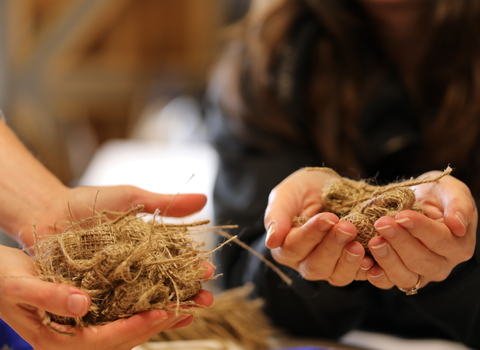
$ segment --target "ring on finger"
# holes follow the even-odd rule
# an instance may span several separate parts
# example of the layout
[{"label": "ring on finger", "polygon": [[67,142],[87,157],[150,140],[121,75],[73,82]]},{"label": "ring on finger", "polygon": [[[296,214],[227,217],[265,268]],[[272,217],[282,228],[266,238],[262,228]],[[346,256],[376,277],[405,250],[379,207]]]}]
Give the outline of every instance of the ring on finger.
[{"label": "ring on finger", "polygon": [[407,295],[413,295],[417,294],[423,282],[423,276],[419,274],[417,282],[414,287],[408,288],[404,288],[398,287],[399,290],[403,292]]}]

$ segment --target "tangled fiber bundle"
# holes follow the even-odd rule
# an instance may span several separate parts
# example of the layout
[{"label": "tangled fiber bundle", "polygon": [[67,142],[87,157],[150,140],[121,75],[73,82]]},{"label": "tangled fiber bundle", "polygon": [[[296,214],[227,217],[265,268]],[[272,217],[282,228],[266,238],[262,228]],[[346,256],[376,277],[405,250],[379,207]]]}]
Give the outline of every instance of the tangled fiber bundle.
[{"label": "tangled fiber bundle", "polygon": [[133,215],[141,211],[144,206],[139,206],[125,213],[107,213],[91,217],[74,223],[61,234],[51,235],[35,244],[36,263],[45,281],[70,284],[85,291],[90,295],[92,302],[91,308],[86,315],[80,318],[64,317],[47,313],[47,324],[53,322],[80,327],[92,325],[100,325],[144,311],[155,309],[188,313],[193,313],[191,309],[178,307],[186,305],[195,305],[191,299],[201,288],[206,268],[199,264],[208,259],[211,252],[198,250],[203,244],[196,242],[189,232],[190,227],[206,224],[208,221],[198,222],[190,224],[173,224],[159,223],[154,220],[147,222],[141,217]]},{"label": "tangled fiber bundle", "polygon": [[233,289],[225,291],[215,296],[215,301],[211,307],[203,309],[199,309],[195,316],[193,323],[190,326],[173,330],[165,331],[151,338],[151,341],[168,341],[212,339],[221,342],[231,342],[239,345],[246,349],[253,350],[261,350],[270,348],[268,339],[279,332],[271,325],[269,320],[262,310],[263,300],[259,299],[250,300],[249,297],[253,289],[253,284],[248,284],[243,287]]},{"label": "tangled fiber bundle", "polygon": [[[448,167],[438,176],[421,179],[413,179],[383,186],[378,186],[369,184],[365,181],[357,181],[342,177],[331,169],[327,168],[308,168],[308,170],[317,171],[327,171],[335,175],[334,179],[323,186],[321,198],[324,205],[323,210],[336,214],[343,221],[352,222],[356,227],[358,232],[355,240],[359,242],[369,252],[367,245],[371,238],[378,235],[374,227],[375,221],[383,216],[389,216],[393,217],[399,212],[403,210],[411,210],[422,212],[420,205],[416,201],[415,193],[410,187],[422,184],[436,181],[452,172],[452,168]],[[301,223],[305,222],[309,218],[293,218],[296,222]]]}]

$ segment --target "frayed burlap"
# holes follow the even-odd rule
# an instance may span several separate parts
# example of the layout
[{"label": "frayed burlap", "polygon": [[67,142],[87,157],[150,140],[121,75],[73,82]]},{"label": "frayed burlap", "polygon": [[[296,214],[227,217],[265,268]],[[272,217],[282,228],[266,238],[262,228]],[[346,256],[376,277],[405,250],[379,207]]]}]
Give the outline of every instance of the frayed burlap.
[{"label": "frayed burlap", "polygon": [[248,298],[253,289],[253,284],[247,284],[246,286],[225,291],[215,296],[214,304],[211,307],[203,309],[199,309],[195,316],[193,323],[190,326],[173,330],[165,331],[153,337],[150,341],[171,341],[212,339],[221,342],[231,342],[239,345],[246,349],[253,350],[261,350],[270,348],[269,343],[269,339],[278,332],[271,324],[269,320],[262,310],[263,302],[260,298],[252,300]]},{"label": "frayed burlap", "polygon": [[[361,243],[368,253],[368,243],[370,239],[378,234],[374,227],[374,222],[383,216],[389,216],[393,217],[399,212],[403,210],[411,210],[422,212],[421,206],[417,203],[414,191],[410,187],[422,184],[436,181],[452,172],[451,168],[447,166],[447,169],[437,176],[421,179],[415,179],[394,183],[384,186],[378,186],[370,184],[365,181],[356,181],[342,177],[331,169],[327,168],[308,168],[308,170],[317,171],[326,171],[336,176],[335,178],[324,185],[321,196],[323,206],[321,211],[331,212],[339,216],[340,221],[345,221],[352,222],[356,227],[358,232],[355,240]],[[309,219],[305,217],[298,217],[293,220],[301,225]]]},{"label": "frayed burlap", "polygon": [[90,295],[92,302],[91,308],[85,316],[80,318],[63,317],[47,313],[47,324],[53,322],[80,327],[92,325],[100,325],[144,311],[158,309],[174,312],[193,313],[193,309],[181,307],[195,304],[191,299],[201,288],[206,268],[199,264],[209,259],[211,252],[199,250],[202,245],[191,236],[189,231],[192,227],[209,223],[206,221],[183,225],[167,224],[153,220],[148,222],[144,218],[133,215],[143,210],[143,206],[139,206],[125,213],[107,213],[91,217],[74,223],[61,234],[52,235],[36,242],[35,247],[36,263],[45,281],[69,284],[81,289]]}]

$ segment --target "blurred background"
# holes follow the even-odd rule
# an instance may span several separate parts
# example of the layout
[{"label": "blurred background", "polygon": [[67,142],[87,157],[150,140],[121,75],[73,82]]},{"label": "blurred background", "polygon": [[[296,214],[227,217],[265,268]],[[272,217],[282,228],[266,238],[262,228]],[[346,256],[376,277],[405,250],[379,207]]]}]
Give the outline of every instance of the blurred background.
[{"label": "blurred background", "polygon": [[4,112],[8,123],[36,157],[67,185],[104,185],[126,183],[154,191],[163,191],[169,193],[195,191],[209,193],[215,176],[216,155],[206,142],[200,101],[207,82],[209,70],[218,52],[221,33],[223,28],[245,14],[250,0],[0,0],[0,107]]}]

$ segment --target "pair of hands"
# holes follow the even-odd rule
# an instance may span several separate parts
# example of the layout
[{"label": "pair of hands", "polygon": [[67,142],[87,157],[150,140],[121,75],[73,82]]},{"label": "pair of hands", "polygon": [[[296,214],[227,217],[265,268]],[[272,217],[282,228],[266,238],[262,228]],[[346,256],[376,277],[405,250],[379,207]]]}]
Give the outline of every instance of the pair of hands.
[{"label": "pair of hands", "polygon": [[[357,232],[355,226],[348,222],[340,222],[338,217],[332,213],[322,212],[321,193],[324,183],[333,177],[330,173],[322,171],[309,171],[301,169],[288,177],[272,190],[264,221],[267,232],[266,244],[275,260],[298,271],[304,279],[313,281],[324,280],[335,286],[345,286],[356,280],[367,280],[376,287],[383,289],[389,289],[395,286],[401,288],[411,288],[418,282],[419,275],[423,276],[423,286],[432,281],[440,281],[445,280],[455,266],[473,257],[476,241],[477,217],[477,209],[469,189],[464,183],[451,176],[444,177],[437,181],[416,186],[415,195],[425,214],[412,211],[402,211],[394,217],[382,217],[376,221],[375,227],[379,235],[371,239],[368,245],[373,257],[366,256],[364,248],[354,239]],[[291,219],[301,212],[310,219],[300,227],[295,227]],[[420,177],[436,176],[439,172],[428,172]]]},{"label": "pair of hands", "polygon": [[[129,318],[119,320],[103,326],[92,326],[81,329],[74,329],[64,326],[59,326],[61,330],[76,333],[76,338],[54,333],[43,323],[45,310],[63,316],[80,317],[87,313],[91,303],[88,294],[71,286],[45,282],[38,278],[33,259],[20,250],[0,246],[0,266],[2,270],[0,281],[0,315],[11,327],[37,350],[76,349],[129,350],[146,341],[152,336],[162,331],[186,326],[192,322],[194,316],[170,314],[162,310],[154,310],[137,314]],[[97,196],[96,209],[100,210],[104,208],[115,211],[126,211],[139,204],[144,204],[146,212],[153,213],[158,207],[164,215],[180,217],[199,211],[205,204],[206,200],[205,196],[200,194],[168,195],[155,194],[130,186],[115,186],[103,188],[81,187],[73,189],[62,188],[52,195],[51,205],[32,212],[32,221],[36,221],[38,234],[53,233],[51,224],[66,219],[71,214],[77,219],[92,215],[92,206]],[[19,229],[22,242],[26,248],[33,244],[31,221]],[[208,307],[214,301],[211,292],[201,290],[194,298],[196,303]],[[209,266],[204,278],[210,278],[213,273],[212,265],[205,263]],[[67,203],[71,204],[71,212],[68,211]]]}]

